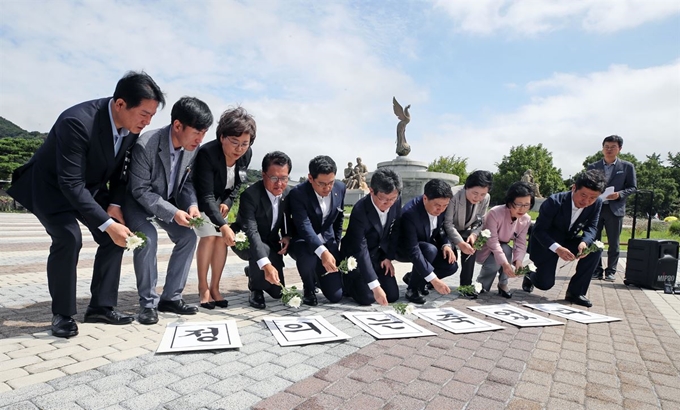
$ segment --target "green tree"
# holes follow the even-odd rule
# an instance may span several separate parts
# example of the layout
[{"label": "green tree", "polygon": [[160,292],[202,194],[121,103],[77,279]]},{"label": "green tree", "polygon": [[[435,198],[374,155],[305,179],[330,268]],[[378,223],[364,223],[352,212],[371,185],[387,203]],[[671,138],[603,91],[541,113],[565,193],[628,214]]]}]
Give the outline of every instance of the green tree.
[{"label": "green tree", "polygon": [[[677,159],[677,155],[674,157],[669,154],[669,160],[671,166],[664,165],[660,154],[654,153],[645,157],[648,158],[636,168],[637,180],[637,186],[639,190],[649,190],[654,192],[654,199],[652,213],[658,213],[663,219],[663,217],[677,213],[680,208],[680,189],[676,173],[673,159]],[[640,204],[637,215],[646,217],[645,213],[648,209],[648,205],[647,198],[639,198]]]},{"label": "green tree", "polygon": [[0,138],[0,180],[9,180],[14,169],[22,165],[28,161],[44,141],[42,138],[29,138],[16,137],[12,138]]},{"label": "green tree", "polygon": [[467,166],[468,158],[464,158],[454,155],[448,157],[442,156],[430,163],[427,170],[430,172],[439,172],[457,175],[462,183],[468,177]]},{"label": "green tree", "polygon": [[498,168],[498,172],[494,174],[493,186],[490,193],[492,203],[497,204],[502,202],[508,187],[515,182],[520,181],[526,170],[530,169],[533,171],[534,181],[539,184],[539,189],[542,196],[546,197],[556,192],[566,190],[566,187],[562,179],[561,170],[554,167],[553,163],[552,154],[541,144],[536,145],[520,146],[511,148],[509,155],[504,156],[501,162],[495,164]]}]

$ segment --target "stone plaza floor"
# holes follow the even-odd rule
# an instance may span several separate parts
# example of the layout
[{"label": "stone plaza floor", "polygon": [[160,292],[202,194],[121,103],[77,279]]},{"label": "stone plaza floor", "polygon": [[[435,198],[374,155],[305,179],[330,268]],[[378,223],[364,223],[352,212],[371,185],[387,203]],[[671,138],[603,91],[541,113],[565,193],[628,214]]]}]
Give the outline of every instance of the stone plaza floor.
[{"label": "stone plaza floor", "polygon": [[[80,255],[78,289],[79,335],[68,340],[50,336],[51,311],[44,267],[51,241],[38,221],[30,214],[0,213],[0,408],[5,409],[453,409],[680,409],[680,296],[623,285],[624,257],[615,282],[593,281],[588,296],[594,304],[590,311],[623,319],[619,321],[586,325],[558,318],[562,326],[519,328],[504,323],[504,330],[467,334],[451,334],[418,318],[413,320],[438,336],[405,339],[377,340],[340,315],[346,311],[378,311],[379,306],[360,307],[348,299],[329,305],[321,295],[319,307],[286,308],[266,295],[267,310],[250,309],[243,261],[230,254],[221,284],[223,294],[229,301],[228,309],[201,310],[195,317],[161,313],[159,324],[118,326],[80,323],[89,299],[89,280],[96,246],[84,228],[84,244]],[[167,324],[178,321],[213,321],[236,319],[243,346],[240,350],[154,354]],[[270,315],[321,316],[351,337],[348,341],[281,348],[261,319]],[[469,313],[468,306],[505,303],[516,305],[563,301],[567,282],[575,267],[572,263],[558,272],[556,287],[548,291],[522,292],[520,279],[511,279],[512,299],[506,300],[491,292],[473,300],[459,297],[455,291],[445,297],[432,292],[425,307],[453,307]],[[131,254],[124,255],[118,309],[134,315],[139,307]],[[159,268],[165,270],[172,244],[161,231],[158,256]],[[184,293],[186,302],[198,303],[195,262]],[[293,261],[287,257],[286,284],[302,286]],[[399,278],[411,268],[408,264],[397,264]],[[458,285],[458,276],[445,279],[452,288]],[[472,315],[498,324],[502,323],[472,311]],[[406,288],[399,280],[402,296]]]}]

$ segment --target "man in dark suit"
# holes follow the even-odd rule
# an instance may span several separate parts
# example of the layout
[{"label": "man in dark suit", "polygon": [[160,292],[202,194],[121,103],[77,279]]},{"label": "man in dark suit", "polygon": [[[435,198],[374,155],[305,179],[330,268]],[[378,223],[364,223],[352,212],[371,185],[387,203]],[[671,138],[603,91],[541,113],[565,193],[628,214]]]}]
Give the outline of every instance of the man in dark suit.
[{"label": "man in dark suit", "polygon": [[[196,245],[196,235],[190,227],[189,219],[199,216],[196,194],[189,176],[195,153],[213,120],[209,107],[201,100],[191,97],[183,97],[172,106],[171,124],[160,129],[147,132],[140,136],[132,150],[129,171],[129,194],[125,199],[123,211],[128,227],[134,232],[142,232],[148,237],[146,246],[135,249],[133,258],[140,304],[138,320],[141,324],[153,324],[158,322],[157,310],[182,314],[195,314],[199,308],[186,304],[182,298],[182,292],[186,283]],[[163,294],[159,297],[156,291],[158,275],[157,257],[158,235],[151,218],[155,219],[156,224],[167,232],[174,245],[168,265]]]},{"label": "man in dark suit", "polygon": [[342,226],[344,215],[344,199],[346,188],[343,182],[334,180],[338,169],[335,163],[329,156],[317,156],[310,161],[308,179],[290,191],[290,211],[295,229],[291,246],[291,255],[296,261],[296,265],[304,286],[303,303],[314,307],[318,302],[315,293],[316,282],[326,298],[332,303],[338,303],[342,297],[342,278],[336,265],[340,262],[339,246],[342,234]]},{"label": "man in dark suit", "polygon": [[283,152],[275,151],[266,154],[262,161],[262,180],[255,183],[246,189],[240,196],[239,208],[235,223],[231,226],[235,232],[243,231],[249,239],[249,249],[239,250],[235,246],[231,249],[242,259],[248,261],[248,285],[250,292],[249,303],[253,308],[262,309],[266,308],[263,292],[267,292],[272,298],[281,299],[281,285],[286,283],[283,273],[284,264],[283,257],[288,250],[290,239],[286,231],[289,221],[285,221],[287,204],[286,198],[291,189],[287,185],[292,165],[290,158]]},{"label": "man in dark suit", "polygon": [[52,239],[47,265],[48,284],[52,300],[52,334],[58,337],[71,337],[78,334],[77,325],[72,316],[76,314],[76,270],[82,238],[78,220],[87,226],[99,246],[95,257],[91,287],[91,299],[84,317],[84,322],[101,322],[113,324],[129,324],[134,318],[115,311],[116,307],[122,257],[126,244],[126,238],[133,234],[126,226],[120,206],[123,202],[126,180],[125,165],[131,148],[143,128],[149,124],[159,105],[165,105],[164,96],[152,78],[145,73],[130,72],[119,81],[112,97],[85,102],[68,109],[61,114],[50,131],[46,140],[27,164],[15,170],[9,194],[37,216]]},{"label": "man in dark suit", "polygon": [[359,305],[369,305],[375,302],[384,306],[399,299],[399,290],[395,277],[395,270],[392,262],[395,258],[398,236],[398,227],[396,223],[401,215],[401,204],[400,193],[403,185],[400,176],[390,169],[380,168],[372,176],[370,182],[370,194],[360,199],[354,206],[351,213],[346,234],[342,239],[341,251],[344,256],[356,258],[358,266],[356,270],[347,273],[344,277],[344,288]]},{"label": "man in dark suit", "polygon": [[594,169],[603,171],[605,175],[606,187],[613,187],[614,192],[607,196],[603,202],[598,222],[596,239],[601,240],[603,227],[606,231],[608,246],[607,268],[603,269],[601,260],[593,274],[593,279],[602,279],[614,282],[619,258],[619,252],[620,236],[625,212],[626,198],[636,191],[636,173],[633,164],[618,157],[623,144],[623,139],[617,135],[611,135],[604,139],[602,145],[604,158],[589,165],[588,170]]},{"label": "man in dark suit", "polygon": [[585,297],[589,286],[592,274],[602,253],[600,250],[582,256],[578,256],[594,242],[602,201],[599,197],[604,189],[604,175],[602,171],[590,170],[577,175],[571,191],[554,194],[545,200],[540,208],[538,217],[530,238],[530,256],[538,270],[524,277],[522,287],[527,292],[533,291],[534,286],[542,291],[554,287],[557,264],[560,259],[569,262],[578,259],[576,271],[569,284],[566,294],[566,300],[582,306],[591,307],[592,303]]},{"label": "man in dark suit", "polygon": [[441,294],[450,294],[450,289],[441,279],[449,276],[456,272],[458,266],[455,260],[455,254],[443,227],[444,219],[444,213],[452,197],[451,187],[444,180],[434,179],[426,183],[423,195],[415,197],[404,206],[400,223],[400,238],[398,250],[398,260],[413,263],[413,270],[405,275],[403,279],[408,285],[405,297],[410,301],[417,304],[424,304],[425,283],[429,283]]}]

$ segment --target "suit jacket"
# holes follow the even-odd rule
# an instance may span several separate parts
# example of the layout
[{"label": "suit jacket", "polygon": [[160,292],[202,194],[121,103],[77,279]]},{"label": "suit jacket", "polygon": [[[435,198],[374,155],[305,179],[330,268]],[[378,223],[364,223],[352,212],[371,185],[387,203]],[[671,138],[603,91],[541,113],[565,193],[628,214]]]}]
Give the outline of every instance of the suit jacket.
[{"label": "suit jacket", "polygon": [[[606,186],[613,186],[615,190],[621,196],[616,200],[607,200],[613,214],[622,217],[625,215],[626,198],[637,190],[636,172],[633,164],[627,161],[617,158],[614,168]],[[604,171],[604,159],[588,165],[588,170],[594,169]]]},{"label": "suit jacket", "polygon": [[196,191],[199,209],[206,214],[212,223],[219,227],[227,224],[219,211],[219,204],[224,204],[231,208],[241,186],[247,179],[247,169],[250,163],[253,151],[249,147],[245,154],[235,162],[235,180],[233,189],[225,189],[227,181],[226,159],[222,149],[221,141],[217,139],[202,145],[196,154],[194,175],[192,181]]},{"label": "suit jacket", "polygon": [[291,222],[285,219],[289,202],[287,197],[291,190],[290,186],[284,190],[278,210],[277,222],[272,230],[272,205],[262,181],[260,180],[244,190],[240,197],[239,208],[235,222],[231,227],[235,232],[242,231],[247,235],[250,244],[249,251],[240,251],[233,247],[232,248],[242,259],[247,260],[251,258],[258,260],[269,256],[265,244],[271,248],[276,245],[282,237],[289,236],[287,229]]},{"label": "suit jacket", "polygon": [[[178,161],[176,174],[172,193],[168,192],[168,185],[171,175],[171,147],[169,142],[170,125],[162,128],[146,132],[139,137],[131,153],[131,163],[129,167],[129,190],[130,194],[126,199],[126,203],[134,210],[138,209],[148,216],[155,216],[161,220],[168,223],[172,221],[179,207],[186,211],[192,205],[197,205],[196,194],[193,185],[189,179],[195,151],[181,151]],[[173,201],[169,201],[172,194]]]},{"label": "suit jacket", "polygon": [[540,262],[555,254],[549,248],[554,242],[564,246],[569,242],[582,241],[589,245],[595,240],[598,220],[602,205],[602,200],[598,198],[592,206],[585,207],[570,229],[569,225],[571,220],[572,198],[572,192],[568,191],[552,195],[544,201],[540,208],[538,216],[530,238],[531,259],[536,263]]},{"label": "suit jacket", "polygon": [[413,263],[414,269],[421,275],[425,277],[434,271],[434,267],[423,255],[418,242],[425,242],[433,244],[439,250],[445,245],[450,245],[450,242],[443,228],[444,218],[444,212],[437,217],[437,227],[435,231],[431,233],[429,217],[425,209],[422,195],[414,198],[403,207],[399,228],[399,236],[400,238],[398,252],[401,257],[408,260]]},{"label": "suit jacket", "polygon": [[369,194],[360,199],[354,206],[351,213],[347,230],[345,235],[342,239],[341,249],[345,257],[353,256],[357,259],[358,267],[366,283],[379,279],[373,265],[379,265],[381,261],[380,256],[393,261],[396,257],[396,249],[398,241],[398,221],[401,215],[401,197],[394,203],[388,211],[384,229]]},{"label": "suit jacket", "polygon": [[[292,189],[290,193],[290,211],[294,227],[293,236],[293,241],[304,240],[311,253],[322,245],[329,242],[340,244],[344,214],[344,199],[346,190],[345,183],[336,180],[330,193],[331,201],[329,214],[324,223],[322,216],[322,212],[316,195],[310,182],[305,181]],[[316,235],[321,234],[323,241]]]},{"label": "suit jacket", "polygon": [[84,102],[68,109],[60,115],[51,129],[44,143],[27,163],[13,172],[12,188],[7,192],[29,210],[46,215],[72,211],[78,212],[90,227],[98,227],[110,218],[105,210],[110,203],[122,204],[125,193],[124,163],[129,156],[129,149],[136,141],[138,134],[129,134],[123,138],[118,154],[114,158],[114,147],[112,127],[108,107],[111,97]]},{"label": "suit jacket", "polygon": [[465,240],[459,232],[468,229],[478,220],[480,221],[477,227],[470,232],[478,236],[482,229],[483,220],[490,202],[490,195],[487,193],[483,200],[473,206],[471,217],[469,220],[465,220],[466,214],[466,207],[467,203],[465,193],[464,184],[453,188],[453,195],[445,212],[444,227],[445,231],[451,242],[455,245]]},{"label": "suit jacket", "polygon": [[[491,236],[483,247],[475,253],[476,257],[476,262],[483,263],[488,258],[489,254],[493,253],[496,263],[500,266],[507,262],[511,263],[518,260],[522,261],[526,253],[527,237],[528,230],[531,224],[531,217],[527,214],[513,221],[510,213],[510,209],[505,205],[499,205],[494,207],[487,213],[483,229],[490,229]],[[512,260],[508,261],[501,246],[501,243],[507,243],[512,240],[514,241]]]}]

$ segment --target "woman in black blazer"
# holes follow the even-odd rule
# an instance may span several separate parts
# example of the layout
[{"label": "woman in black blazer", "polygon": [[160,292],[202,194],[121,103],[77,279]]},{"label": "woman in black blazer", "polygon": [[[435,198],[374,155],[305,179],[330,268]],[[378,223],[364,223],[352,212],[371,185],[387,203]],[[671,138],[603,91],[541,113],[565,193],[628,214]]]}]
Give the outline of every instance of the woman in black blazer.
[{"label": "woman in black blazer", "polygon": [[[246,181],[247,171],[252,155],[251,147],[256,137],[256,125],[254,119],[242,107],[224,111],[221,117],[217,129],[217,139],[204,144],[197,153],[194,164],[195,170],[193,182],[196,191],[199,209],[212,224],[205,224],[195,231],[200,238],[196,253],[199,297],[201,306],[212,310],[215,306],[228,307],[228,302],[221,296],[219,285],[223,269],[226,263],[227,247],[235,244],[235,234],[227,223],[226,218],[240,190],[241,184]],[[212,272],[209,286],[207,276],[209,267]]]}]

